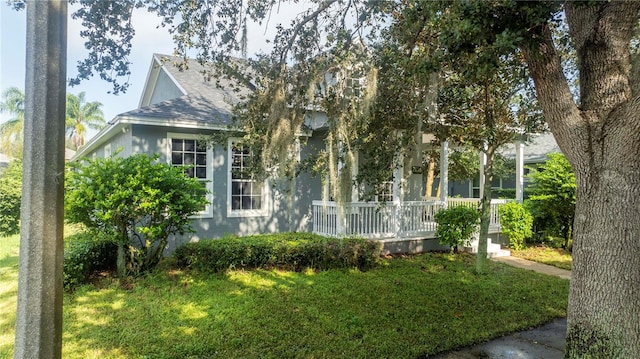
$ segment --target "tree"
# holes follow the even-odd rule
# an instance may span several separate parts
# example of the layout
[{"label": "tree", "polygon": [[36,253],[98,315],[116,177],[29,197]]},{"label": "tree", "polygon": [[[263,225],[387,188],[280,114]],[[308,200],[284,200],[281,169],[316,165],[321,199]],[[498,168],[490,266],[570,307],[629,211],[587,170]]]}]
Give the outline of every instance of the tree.
[{"label": "tree", "polygon": [[485,154],[485,159],[482,197],[480,201],[480,226],[476,271],[481,273],[486,272],[488,235],[490,216],[491,189],[494,173],[494,163],[500,147],[512,142],[520,135],[543,128],[541,117],[531,104],[536,100],[526,96],[529,83],[527,77],[522,75],[522,65],[517,56],[498,58],[494,67],[484,71],[475,71],[465,68],[465,71],[452,71],[452,66],[444,69],[449,73],[440,94],[440,106],[447,136],[478,151]]},{"label": "tree", "polygon": [[5,236],[19,233],[21,197],[22,181],[22,164],[21,160],[17,159],[12,161],[6,169],[0,173],[0,236]]},{"label": "tree", "polygon": [[103,129],[105,122],[101,108],[103,103],[96,101],[85,103],[85,92],[81,92],[77,95],[71,94],[67,94],[66,114],[66,120],[67,134],[71,142],[72,149],[76,150],[84,144],[86,128],[97,130]]},{"label": "tree", "polygon": [[72,163],[73,170],[68,172],[66,183],[65,208],[66,219],[72,223],[82,223],[91,229],[99,231],[113,238],[118,246],[118,275],[123,278],[127,273],[135,275],[151,269],[159,262],[168,243],[169,236],[191,231],[191,216],[201,210],[207,203],[205,195],[206,191],[197,179],[186,177],[182,169],[168,164],[156,163],[157,157],[150,158],[142,153],[125,158],[118,157],[88,160],[83,163]]},{"label": "tree", "polygon": [[562,248],[568,249],[570,241],[575,214],[576,196],[576,179],[569,163],[565,156],[559,153],[552,153],[547,156],[547,161],[531,172],[529,176],[531,180],[527,189],[529,193],[528,204],[538,222],[544,222],[545,227],[561,235],[564,240]]},{"label": "tree", "polygon": [[[573,269],[568,312],[567,357],[624,357],[640,357],[640,318],[637,301],[640,284],[640,223],[637,219],[640,206],[640,178],[636,175],[640,164],[640,115],[638,100],[640,68],[638,51],[632,40],[637,30],[640,2],[542,2],[490,1],[400,2],[327,0],[315,3],[288,26],[279,26],[273,45],[273,51],[264,57],[272,66],[271,79],[283,79],[288,61],[298,64],[302,72],[309,60],[336,46],[344,48],[364,38],[378,36],[379,27],[388,25],[389,14],[406,9],[426,10],[409,12],[416,20],[407,26],[407,34],[419,36],[434,16],[441,16],[438,45],[443,47],[442,54],[453,57],[463,55],[460,67],[490,71],[501,57],[520,51],[528,66],[545,119],[576,174],[576,213],[574,225]],[[74,15],[97,27],[83,33],[92,52],[80,70],[80,77],[88,77],[94,69],[116,82],[111,73],[127,77],[128,66],[127,59],[132,31],[130,17],[132,7],[146,5],[161,16],[174,34],[178,53],[184,55],[190,46],[200,48],[197,57],[202,60],[226,60],[225,55],[239,48],[237,37],[243,15],[258,21],[266,18],[277,3],[269,0],[213,2],[202,0],[186,1],[103,2],[81,1],[81,9]],[[573,98],[553,36],[553,28],[564,18],[568,24],[568,38],[576,52],[580,91],[577,101]],[[284,104],[293,103],[284,97]]]},{"label": "tree", "polygon": [[[547,3],[499,2],[449,2],[442,14],[450,16],[450,27],[444,27],[443,32],[449,36],[447,49],[453,54],[460,52],[477,54],[476,66],[489,66],[493,60],[491,52],[476,52],[482,45],[492,44],[496,54],[507,53],[519,48],[527,62],[545,118],[559,145],[574,169],[577,183],[572,276],[568,313],[567,357],[625,358],[640,356],[640,317],[638,313],[637,294],[640,289],[639,223],[636,219],[640,190],[636,170],[640,165],[637,142],[640,131],[640,116],[638,112],[638,56],[631,44],[638,20],[640,2]],[[562,67],[562,57],[556,50],[552,30],[563,9],[569,28],[569,36],[576,51],[580,91],[578,102],[574,100]]]},{"label": "tree", "polygon": [[22,130],[24,122],[25,106],[25,93],[16,87],[9,87],[2,95],[2,100],[0,103],[0,112],[5,112],[14,117],[0,124],[0,151],[15,158],[22,158],[23,136]]}]

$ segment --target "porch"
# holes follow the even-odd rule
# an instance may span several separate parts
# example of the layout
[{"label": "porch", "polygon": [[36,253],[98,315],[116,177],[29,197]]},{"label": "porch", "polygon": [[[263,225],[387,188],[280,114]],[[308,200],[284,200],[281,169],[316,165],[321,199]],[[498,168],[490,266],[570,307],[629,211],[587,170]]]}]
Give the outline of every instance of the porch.
[{"label": "porch", "polygon": [[[444,208],[445,202],[438,200],[429,201],[377,202],[355,202],[345,203],[342,214],[335,201],[313,201],[313,233],[331,237],[350,236],[358,236],[383,242],[383,253],[420,252],[431,250],[443,249],[435,238],[436,224],[434,218],[435,213]],[[498,209],[500,205],[507,203],[507,200],[495,199],[491,201],[488,252],[489,256],[500,256],[509,255],[508,251],[502,250],[500,244],[491,242],[491,238],[499,237],[500,225]],[[476,198],[446,198],[446,207],[466,206],[474,208],[478,207],[480,199]],[[464,250],[477,253],[477,240]]]}]

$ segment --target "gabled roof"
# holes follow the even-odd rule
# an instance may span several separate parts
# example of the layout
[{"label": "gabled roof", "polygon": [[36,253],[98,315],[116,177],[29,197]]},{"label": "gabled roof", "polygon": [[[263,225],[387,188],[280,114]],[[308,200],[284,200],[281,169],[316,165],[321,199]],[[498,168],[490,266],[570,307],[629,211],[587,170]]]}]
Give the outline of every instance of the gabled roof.
[{"label": "gabled roof", "polygon": [[215,100],[198,95],[187,95],[130,111],[118,115],[118,117],[139,118],[167,119],[180,120],[189,120],[198,121],[221,125],[230,125],[232,122],[232,113],[230,108],[219,106]]},{"label": "gabled roof", "polygon": [[[174,65],[181,63],[182,59],[168,55],[154,54],[140,101],[139,108],[118,115],[102,130],[77,152],[73,159],[82,157],[102,145],[116,133],[128,125],[137,124],[156,126],[178,126],[187,128],[226,129],[232,124],[232,108],[256,88],[248,83],[243,87],[225,78],[215,78],[208,80],[205,75],[206,68],[194,60],[187,60],[186,66],[179,68]],[[161,77],[170,81],[164,83],[165,89],[157,89],[158,81]],[[155,91],[159,91],[155,97]]]},{"label": "gabled roof", "polygon": [[240,101],[256,87],[249,84],[242,86],[222,77],[218,77],[211,79],[204,75],[213,68],[207,68],[194,59],[188,59],[184,65],[183,60],[177,57],[159,54],[154,54],[152,58],[152,62],[141,98],[139,107],[153,105],[151,101],[157,80],[161,73],[166,74],[173,82],[183,95],[190,96],[200,96],[209,100],[217,107],[230,109],[232,105]]}]

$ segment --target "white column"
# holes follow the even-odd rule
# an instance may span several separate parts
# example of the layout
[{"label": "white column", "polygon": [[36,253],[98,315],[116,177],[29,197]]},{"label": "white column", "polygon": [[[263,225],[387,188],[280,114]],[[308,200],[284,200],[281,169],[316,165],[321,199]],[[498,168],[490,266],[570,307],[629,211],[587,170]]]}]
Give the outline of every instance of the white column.
[{"label": "white column", "polygon": [[484,184],[484,174],[486,162],[486,153],[481,151],[479,157],[480,167],[479,176],[479,198],[483,198]]},{"label": "white column", "polygon": [[444,140],[441,145],[440,162],[440,199],[446,207],[446,202],[448,195],[448,147],[449,145],[448,140]]},{"label": "white column", "polygon": [[524,182],[523,178],[524,172],[524,163],[523,152],[524,146],[521,140],[515,141],[516,159],[515,157],[516,163],[516,176],[515,180],[516,192],[516,201],[522,204],[523,200],[523,186]]},{"label": "white column", "polygon": [[353,202],[357,202],[360,200],[359,195],[359,187],[355,181],[357,177],[359,170],[359,156],[358,152],[356,152],[352,155],[354,156],[353,161],[351,172],[352,180],[351,201]]},{"label": "white column", "polygon": [[401,225],[401,206],[403,198],[403,189],[402,187],[404,167],[404,158],[400,152],[396,156],[396,161],[393,173],[393,197],[394,219],[396,237],[400,237]]}]

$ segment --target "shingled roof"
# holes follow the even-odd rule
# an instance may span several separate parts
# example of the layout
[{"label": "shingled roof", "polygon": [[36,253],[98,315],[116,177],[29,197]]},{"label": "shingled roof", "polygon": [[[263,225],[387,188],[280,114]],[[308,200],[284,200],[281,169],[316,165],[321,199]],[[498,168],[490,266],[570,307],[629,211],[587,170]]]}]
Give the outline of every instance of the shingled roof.
[{"label": "shingled roof", "polygon": [[[156,66],[170,78],[183,95],[156,103],[144,105],[137,109],[120,114],[118,117],[131,117],[151,119],[189,120],[221,125],[231,124],[233,106],[244,99],[253,89],[252,85],[242,86],[223,78],[207,79],[204,73],[208,70],[194,59],[188,59],[183,67],[176,66],[184,61],[180,58],[159,54],[154,54],[152,67]],[[148,78],[148,82],[154,79]]]}]

